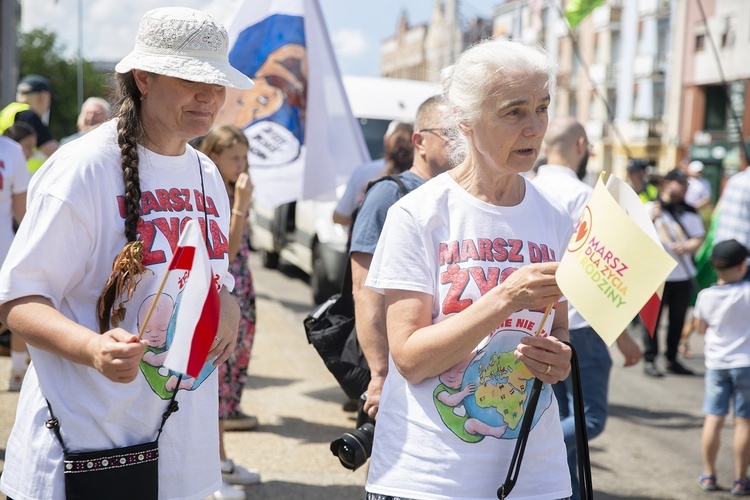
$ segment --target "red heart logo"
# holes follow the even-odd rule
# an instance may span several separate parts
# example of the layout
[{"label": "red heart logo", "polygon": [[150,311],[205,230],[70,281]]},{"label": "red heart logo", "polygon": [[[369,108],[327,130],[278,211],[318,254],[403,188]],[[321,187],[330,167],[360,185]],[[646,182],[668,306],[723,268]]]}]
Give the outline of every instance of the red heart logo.
[{"label": "red heart logo", "polygon": [[579,225],[576,237],[576,242],[580,241],[586,234],[587,232],[587,223],[586,221],[582,221]]}]

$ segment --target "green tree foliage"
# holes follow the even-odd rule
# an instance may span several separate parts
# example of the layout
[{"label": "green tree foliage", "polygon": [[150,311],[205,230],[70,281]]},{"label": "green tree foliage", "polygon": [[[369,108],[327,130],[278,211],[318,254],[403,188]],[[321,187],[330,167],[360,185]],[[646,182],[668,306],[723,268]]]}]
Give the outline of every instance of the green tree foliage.
[{"label": "green tree foliage", "polygon": [[[52,100],[49,126],[54,137],[59,140],[76,132],[76,123],[79,112],[77,100],[77,59],[65,59],[64,54],[66,47],[58,41],[55,33],[42,29],[35,29],[29,32],[19,34],[20,66],[20,75],[37,74],[49,78],[52,88]],[[94,96],[108,97],[109,88],[107,75],[96,71],[90,61],[83,61],[83,99]]]}]

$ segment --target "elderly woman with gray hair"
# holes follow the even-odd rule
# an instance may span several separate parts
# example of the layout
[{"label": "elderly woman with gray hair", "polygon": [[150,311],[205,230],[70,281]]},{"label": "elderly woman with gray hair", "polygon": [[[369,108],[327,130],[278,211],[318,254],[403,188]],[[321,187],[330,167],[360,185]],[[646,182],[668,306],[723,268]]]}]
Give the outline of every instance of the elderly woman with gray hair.
[{"label": "elderly woman with gray hair", "polygon": [[[0,274],[0,320],[28,342],[32,363],[21,389],[16,421],[9,439],[0,489],[13,499],[65,499],[71,463],[63,462],[63,453],[114,449],[158,441],[158,498],[202,499],[222,486],[218,450],[217,366],[234,351],[239,317],[238,305],[230,293],[234,283],[228,268],[229,203],[219,171],[210,159],[193,149],[187,142],[208,132],[225,98],[226,87],[250,88],[253,82],[229,65],[227,31],[205,14],[191,9],[169,8],[148,11],[141,21],[134,50],[116,66],[118,99],[115,118],[56,152],[35,176],[30,187],[28,211]],[[169,273],[158,301],[160,306],[147,326],[139,324],[161,286],[182,229],[191,220],[199,222],[207,235],[208,252],[221,307],[218,330],[200,376],[179,381],[179,410],[156,432],[175,390],[174,376],[161,364],[169,347],[185,272]],[[149,479],[143,476],[123,486],[110,485],[106,498],[145,498],[126,491]],[[91,461],[88,468],[112,468],[114,460]],[[116,461],[129,464],[144,457],[127,454]],[[142,341],[135,335],[140,329],[145,331]]]},{"label": "elderly woman with gray hair", "polygon": [[455,167],[399,200],[390,210],[372,262],[366,285],[385,294],[390,364],[381,399],[367,484],[368,499],[494,498],[507,473],[534,378],[544,382],[513,499],[550,499],[570,497],[571,489],[557,404],[549,385],[568,377],[572,350],[560,340],[568,340],[566,304],[554,279],[556,269],[572,233],[571,220],[563,208],[549,200],[520,174],[532,169],[546,130],[556,68],[542,49],[516,42],[486,41],[467,50],[442,76],[443,94],[456,116],[456,157],[464,159]]}]

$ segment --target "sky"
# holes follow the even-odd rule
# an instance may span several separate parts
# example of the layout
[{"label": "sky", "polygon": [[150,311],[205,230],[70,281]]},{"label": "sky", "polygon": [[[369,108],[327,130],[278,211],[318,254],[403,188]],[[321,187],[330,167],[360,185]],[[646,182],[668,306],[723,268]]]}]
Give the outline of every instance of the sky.
[{"label": "sky", "polygon": [[[34,28],[45,28],[56,33],[59,41],[66,46],[66,55],[74,59],[78,52],[78,16],[79,2],[83,12],[82,55],[85,60],[118,61],[132,49],[140,18],[147,10],[158,7],[177,6],[191,7],[204,11],[225,25],[231,24],[233,14],[242,0],[22,0],[21,31],[26,32]],[[379,76],[379,48],[382,40],[394,34],[401,11],[406,9],[410,25],[428,22],[435,0],[318,0],[336,53],[341,74]],[[466,20],[476,17],[491,17],[492,9],[504,0],[461,0],[459,10],[462,18]]]}]

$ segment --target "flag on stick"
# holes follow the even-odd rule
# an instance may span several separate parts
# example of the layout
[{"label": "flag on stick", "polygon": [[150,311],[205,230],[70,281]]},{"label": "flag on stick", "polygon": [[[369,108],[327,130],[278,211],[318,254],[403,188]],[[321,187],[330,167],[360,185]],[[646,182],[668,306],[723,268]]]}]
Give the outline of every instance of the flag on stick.
[{"label": "flag on stick", "polygon": [[571,29],[575,29],[577,25],[597,7],[604,3],[604,0],[569,0],[566,7],[564,14],[570,25]]},{"label": "flag on stick", "polygon": [[601,176],[561,260],[556,276],[557,282],[564,295],[605,341],[610,346],[624,330],[636,314],[640,314],[649,333],[653,335],[665,280],[677,264],[663,248],[652,222],[642,203],[629,185],[614,176],[610,176],[605,187]]},{"label": "flag on stick", "polygon": [[321,199],[336,200],[336,187],[354,168],[370,159],[361,128],[351,111],[324,21],[317,0],[244,0],[229,25],[230,64],[254,80],[255,88],[245,91],[228,89],[225,104],[217,117],[216,124],[232,123],[243,130],[249,141],[249,161],[258,203],[267,206],[276,206],[299,199]]},{"label": "flag on stick", "polygon": [[[163,364],[172,371],[193,377],[197,377],[205,363],[218,328],[220,308],[219,294],[213,283],[209,257],[199,224],[194,220],[190,220],[185,226],[169,265],[165,281],[173,270],[189,271],[189,275],[181,293],[180,305],[175,322],[175,333]],[[148,320],[147,316],[144,327]]]}]

